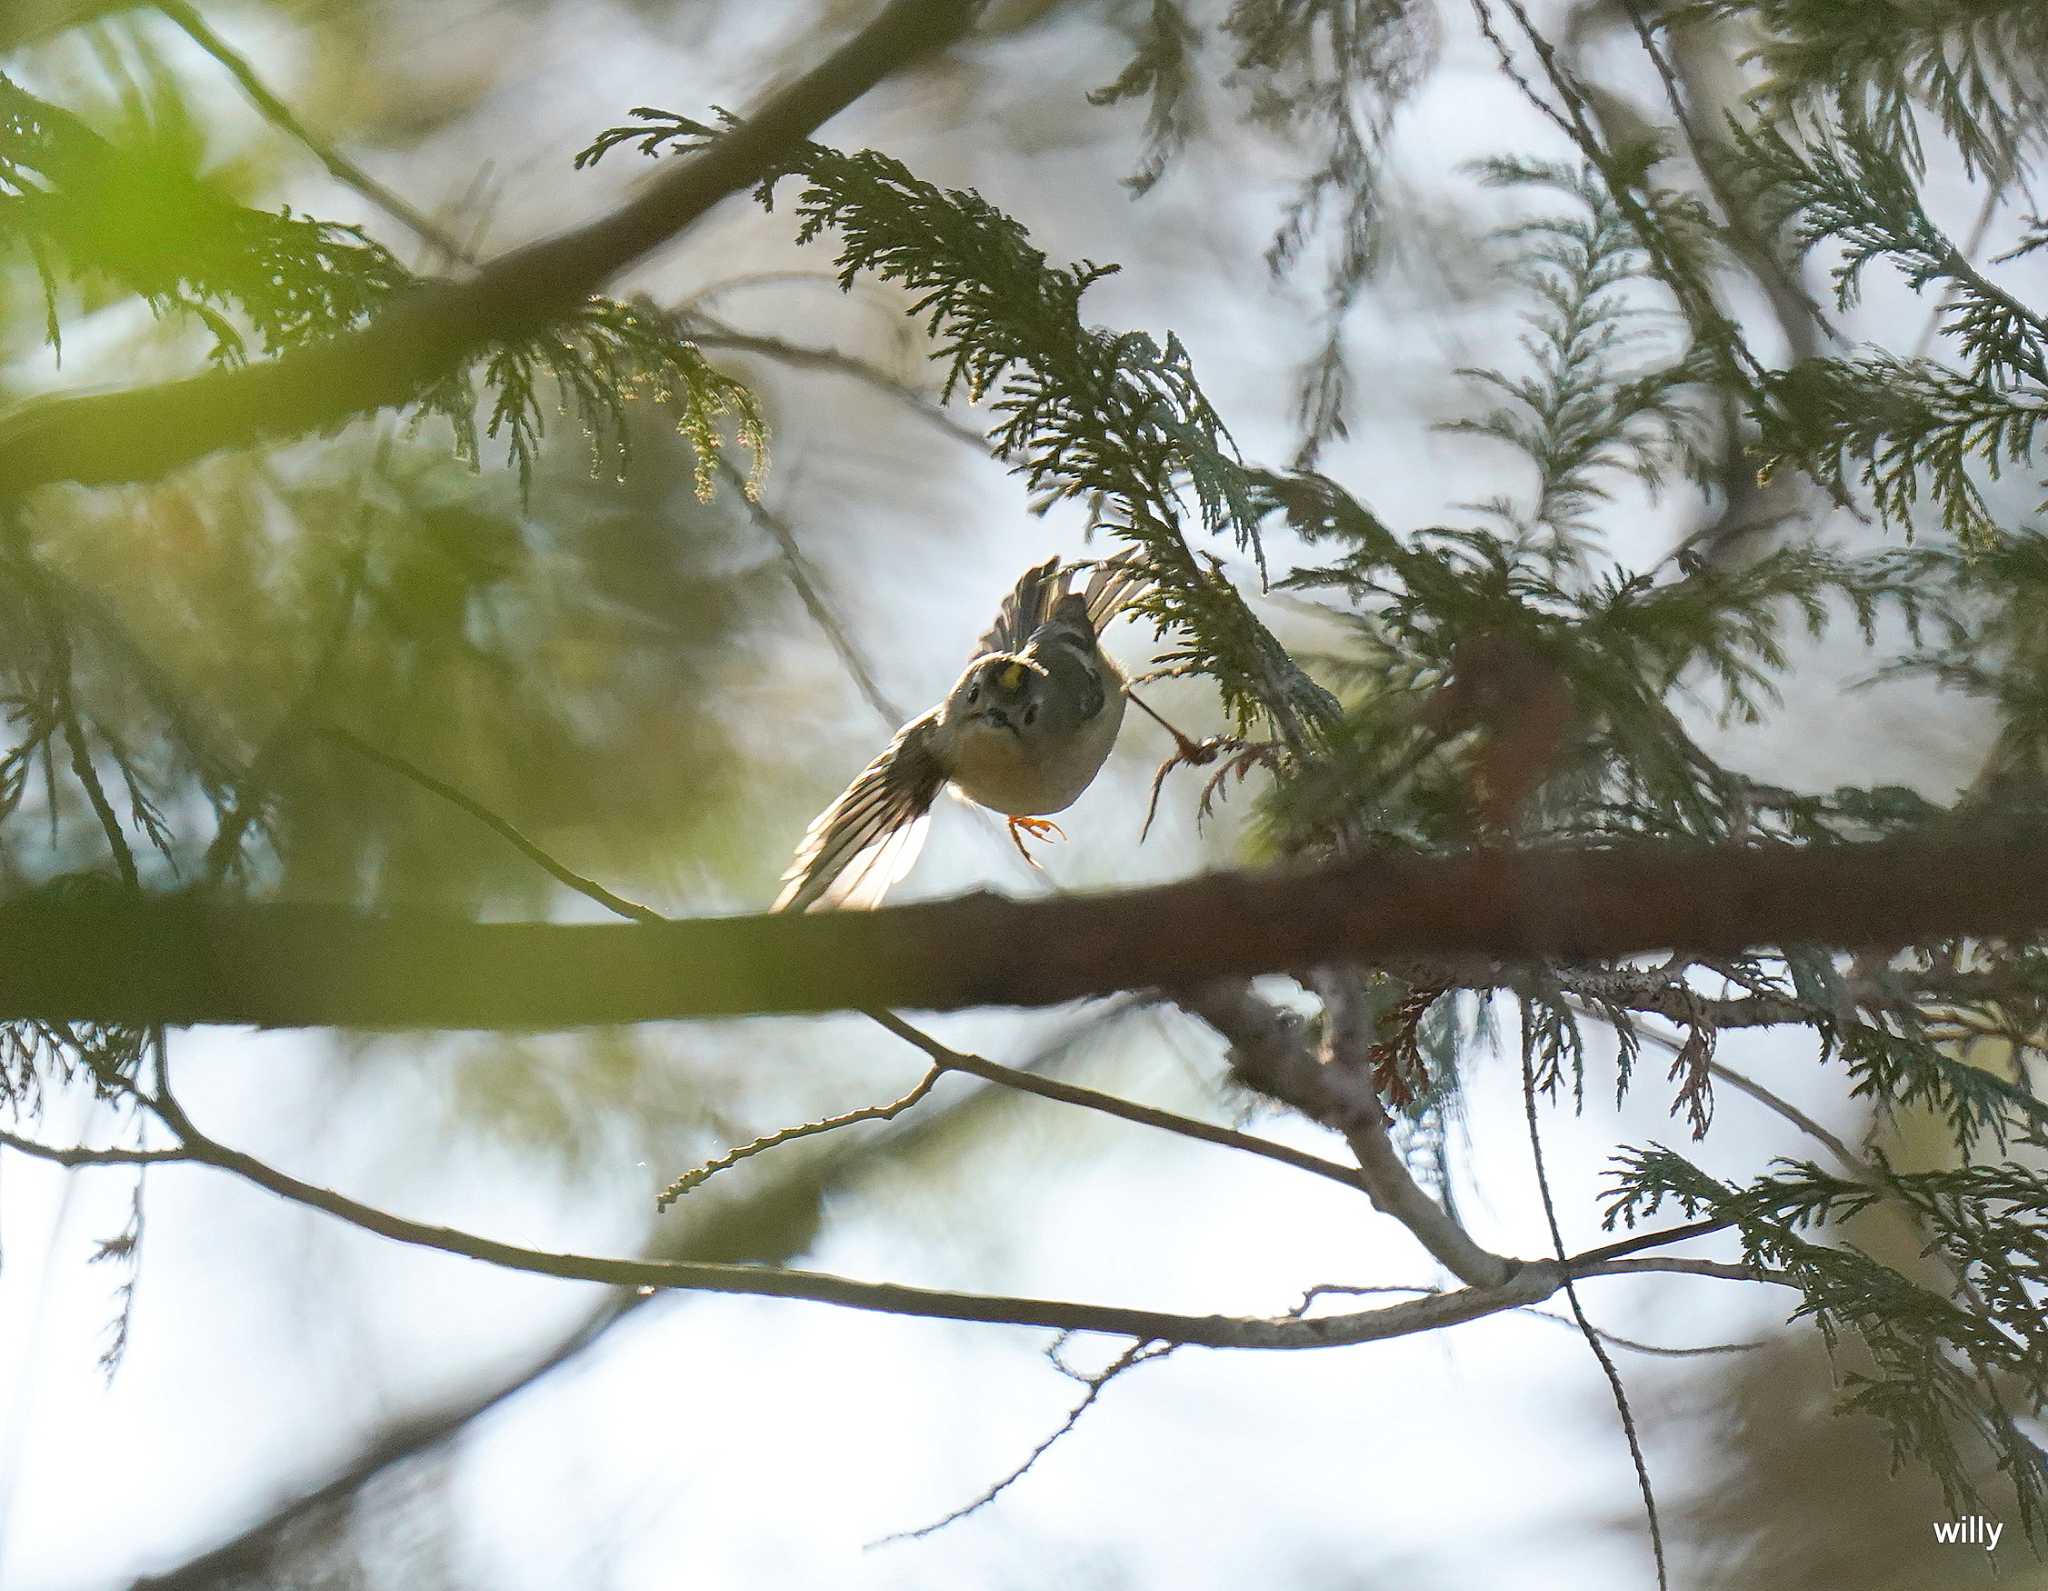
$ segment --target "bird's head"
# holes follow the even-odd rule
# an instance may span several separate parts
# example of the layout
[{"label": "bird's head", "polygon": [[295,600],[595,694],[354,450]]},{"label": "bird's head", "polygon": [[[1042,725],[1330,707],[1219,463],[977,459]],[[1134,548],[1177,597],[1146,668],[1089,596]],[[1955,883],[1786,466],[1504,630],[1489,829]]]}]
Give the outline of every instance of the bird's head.
[{"label": "bird's head", "polygon": [[976,659],[964,673],[948,699],[946,714],[963,732],[997,734],[1021,740],[1032,737],[1039,727],[1043,700],[1050,681],[1043,667],[1012,655],[998,654]]}]

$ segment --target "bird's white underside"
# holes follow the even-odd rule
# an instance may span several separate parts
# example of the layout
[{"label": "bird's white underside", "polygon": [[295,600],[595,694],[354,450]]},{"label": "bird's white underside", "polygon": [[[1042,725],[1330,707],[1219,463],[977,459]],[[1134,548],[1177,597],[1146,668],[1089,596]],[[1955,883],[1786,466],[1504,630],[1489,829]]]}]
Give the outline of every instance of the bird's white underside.
[{"label": "bird's white underside", "polygon": [[1060,780],[1050,783],[1042,751],[1007,730],[979,724],[963,726],[956,748],[951,782],[972,801],[1008,816],[1037,816],[1061,811],[1074,802],[1095,778],[1115,743],[1127,703],[1122,690],[1112,690],[1101,712],[1077,733],[1074,743],[1061,755]]}]

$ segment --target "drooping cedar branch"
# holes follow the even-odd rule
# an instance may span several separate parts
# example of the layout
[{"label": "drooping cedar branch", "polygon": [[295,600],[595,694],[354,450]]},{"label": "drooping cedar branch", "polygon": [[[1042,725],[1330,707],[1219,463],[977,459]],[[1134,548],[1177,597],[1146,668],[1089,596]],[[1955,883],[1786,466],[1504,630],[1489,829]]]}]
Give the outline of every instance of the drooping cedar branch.
[{"label": "drooping cedar branch", "polygon": [[574,305],[622,269],[693,223],[717,202],[759,180],[792,147],[899,67],[962,32],[979,0],[893,0],[873,21],[813,69],[755,107],[742,124],[676,163],[634,198],[590,224],[503,255],[466,281],[429,283],[409,293],[360,331],[268,361],[122,392],[41,397],[0,418],[0,496],[52,482],[102,483],[148,479],[211,452],[271,437],[303,435],[414,397],[492,340],[528,331]]},{"label": "drooping cedar branch", "polygon": [[1877,947],[1954,934],[2014,935],[2048,928],[2048,826],[1987,822],[1865,844],[1766,848],[1633,844],[1427,858],[1379,856],[1309,873],[1228,873],[1120,893],[1016,902],[985,894],[877,911],[608,925],[480,924],[422,912],[373,917],[325,906],[211,904],[189,895],[143,900],[70,891],[0,903],[0,1017],[347,1027],[542,1028],[740,1014],[893,1007],[1041,1006],[1131,987],[1191,988],[1213,978],[1314,966],[1337,958],[1594,959],[1678,947],[1703,954],[1790,943]]}]

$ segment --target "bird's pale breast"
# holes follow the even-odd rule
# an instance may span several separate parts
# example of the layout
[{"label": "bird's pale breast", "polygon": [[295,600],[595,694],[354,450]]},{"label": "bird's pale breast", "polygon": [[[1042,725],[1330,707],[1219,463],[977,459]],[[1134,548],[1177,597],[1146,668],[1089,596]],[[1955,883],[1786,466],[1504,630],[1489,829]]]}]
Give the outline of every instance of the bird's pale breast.
[{"label": "bird's pale breast", "polygon": [[970,800],[1010,816],[1035,816],[1061,811],[1074,802],[1095,778],[1113,746],[1124,714],[1125,699],[1120,689],[1112,692],[1099,713],[1065,738],[1055,754],[1048,756],[1045,744],[985,725],[963,726],[952,768],[952,781]]}]

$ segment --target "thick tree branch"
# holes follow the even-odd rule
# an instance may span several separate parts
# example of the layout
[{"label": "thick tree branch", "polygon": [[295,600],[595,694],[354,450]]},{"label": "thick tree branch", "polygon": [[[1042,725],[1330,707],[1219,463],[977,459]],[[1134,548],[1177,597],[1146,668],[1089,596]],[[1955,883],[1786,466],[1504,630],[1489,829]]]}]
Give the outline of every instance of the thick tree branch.
[{"label": "thick tree branch", "polygon": [[1047,1005],[1132,987],[1196,988],[1211,980],[1353,959],[1369,963],[1437,956],[1585,960],[1679,946],[1703,953],[1781,944],[1894,945],[1953,934],[2022,935],[2048,927],[2048,827],[1992,822],[1855,845],[1758,848],[1639,843],[1435,857],[1371,857],[1313,873],[1227,873],[1117,894],[1011,901],[985,894],[881,910],[609,925],[472,923],[422,912],[373,917],[326,905],[222,905],[184,896],[143,900],[39,894],[0,904],[0,1020],[31,1016],[184,1024],[533,1029],[775,1011]]},{"label": "thick tree branch", "polygon": [[[870,1009],[864,1013],[883,1028],[926,1053],[935,1070],[920,1088],[883,1111],[885,1118],[915,1102],[942,1071],[960,1071],[1004,1087],[1255,1154],[1356,1187],[1359,1179],[1347,1168],[1308,1153],[1283,1145],[951,1049],[888,1010]],[[403,758],[381,750],[346,732],[329,726],[325,732],[338,743],[401,774],[485,824],[552,877],[619,916],[641,924],[662,924],[671,921],[648,907],[626,899],[568,868],[495,811]],[[657,1208],[733,1159],[744,1158],[794,1137],[810,1136],[841,1123],[873,1118],[876,1112],[868,1111],[775,1134],[698,1170],[661,1196]]]},{"label": "thick tree branch", "polygon": [[757,181],[801,140],[905,63],[959,35],[977,9],[977,0],[892,0],[874,20],[818,66],[756,106],[743,123],[673,165],[624,205],[579,229],[520,248],[488,264],[472,280],[424,284],[394,303],[363,330],[272,360],[139,389],[39,398],[0,418],[0,496],[63,480],[89,484],[149,479],[216,450],[320,430],[367,412],[408,401],[491,341],[524,333],[574,305],[616,273],[693,223],[723,198]]}]

